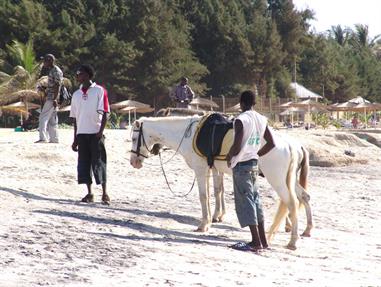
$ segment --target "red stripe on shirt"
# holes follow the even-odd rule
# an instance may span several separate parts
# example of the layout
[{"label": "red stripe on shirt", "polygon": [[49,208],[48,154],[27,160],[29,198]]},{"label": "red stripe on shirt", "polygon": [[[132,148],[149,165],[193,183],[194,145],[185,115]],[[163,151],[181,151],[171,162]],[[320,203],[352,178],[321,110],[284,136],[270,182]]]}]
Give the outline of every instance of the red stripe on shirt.
[{"label": "red stripe on shirt", "polygon": [[107,89],[106,91],[105,87],[102,86],[102,87],[104,91],[104,112],[108,112],[107,113],[109,112],[109,107],[108,94]]}]

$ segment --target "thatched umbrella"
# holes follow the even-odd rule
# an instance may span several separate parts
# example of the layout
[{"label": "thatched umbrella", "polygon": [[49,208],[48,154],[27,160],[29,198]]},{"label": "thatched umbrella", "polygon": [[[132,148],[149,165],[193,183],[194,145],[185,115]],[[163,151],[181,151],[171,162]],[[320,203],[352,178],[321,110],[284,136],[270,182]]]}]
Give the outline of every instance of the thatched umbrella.
[{"label": "thatched umbrella", "polygon": [[115,109],[119,109],[128,107],[139,108],[150,108],[150,105],[136,101],[132,100],[126,100],[124,101],[119,102],[112,104],[111,103],[111,108]]},{"label": "thatched umbrella", "polygon": [[293,107],[299,107],[304,109],[307,111],[308,119],[310,119],[311,108],[314,107],[315,107],[315,111],[317,109],[326,110],[326,106],[320,103],[315,100],[311,99],[309,99],[299,102],[291,103],[290,106]]},{"label": "thatched umbrella", "polygon": [[28,101],[38,99],[40,99],[40,94],[37,92],[33,90],[19,90],[19,91],[12,93],[0,95],[0,105],[6,105],[10,103],[18,101],[21,99],[27,100]]},{"label": "thatched umbrella", "polygon": [[119,110],[118,111],[118,112],[123,113],[128,113],[129,117],[129,125],[131,125],[131,111],[135,112],[134,113],[134,117],[136,120],[136,113],[149,113],[153,111],[154,111],[154,109],[148,105],[145,105],[148,107],[126,107]]},{"label": "thatched umbrella", "polygon": [[287,108],[291,106],[294,102],[290,101],[279,105],[280,108]]},{"label": "thatched umbrella", "polygon": [[66,112],[71,110],[71,105],[63,107],[62,107],[57,111],[60,112]]},{"label": "thatched umbrella", "polygon": [[284,116],[289,115],[291,118],[291,123],[293,126],[293,119],[294,113],[300,112],[304,112],[305,110],[303,108],[299,107],[293,107],[291,106],[285,110],[278,115]]},{"label": "thatched umbrella", "polygon": [[218,104],[211,100],[199,97],[197,97],[192,100],[189,105],[194,106],[197,108],[195,109],[199,109],[199,106],[204,107],[211,108],[209,109],[213,110],[213,108],[218,108],[219,106]]},{"label": "thatched umbrella", "polygon": [[235,105],[226,109],[226,112],[239,112],[241,111],[240,104],[241,103],[239,103]]},{"label": "thatched umbrella", "polygon": [[358,104],[351,108],[352,112],[353,111],[363,112],[364,113],[365,123],[365,128],[367,128],[367,112],[370,111],[375,111],[380,109],[380,106],[377,104],[370,103],[369,101],[365,101]]},{"label": "thatched umbrella", "polygon": [[23,114],[27,119],[28,115],[28,110],[40,108],[40,105],[39,105],[32,103],[19,101],[15,103],[4,106],[1,107],[2,111],[6,113],[11,113],[20,114],[20,122],[22,125],[23,119]]}]

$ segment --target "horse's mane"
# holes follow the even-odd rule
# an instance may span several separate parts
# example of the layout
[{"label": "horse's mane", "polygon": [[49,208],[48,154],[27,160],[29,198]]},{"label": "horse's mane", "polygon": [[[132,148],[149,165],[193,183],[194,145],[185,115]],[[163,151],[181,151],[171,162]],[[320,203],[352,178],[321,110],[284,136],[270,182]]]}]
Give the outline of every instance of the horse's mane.
[{"label": "horse's mane", "polygon": [[173,108],[169,107],[167,108],[163,108],[158,111],[155,116],[158,117],[178,116],[201,115],[200,116],[207,114],[206,113],[208,112],[198,110],[182,108]]},{"label": "horse's mane", "polygon": [[138,120],[140,121],[159,122],[165,121],[168,122],[175,122],[179,121],[182,122],[187,120],[188,119],[199,119],[202,117],[198,115],[189,115],[187,116],[168,116],[150,117],[142,117]]}]

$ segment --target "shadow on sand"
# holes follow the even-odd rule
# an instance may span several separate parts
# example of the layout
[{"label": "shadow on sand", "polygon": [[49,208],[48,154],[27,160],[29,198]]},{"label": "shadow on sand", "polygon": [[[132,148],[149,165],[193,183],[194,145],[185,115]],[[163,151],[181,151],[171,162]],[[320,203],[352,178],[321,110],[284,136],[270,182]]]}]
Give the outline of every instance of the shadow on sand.
[{"label": "shadow on sand", "polygon": [[[89,215],[85,213],[72,212],[55,210],[35,210],[36,213],[69,218],[72,218],[94,223],[104,224],[121,227],[125,227],[141,233],[141,235],[137,234],[127,235],[120,235],[102,232],[102,233],[91,232],[90,234],[96,234],[104,236],[129,240],[136,240],[159,241],[167,242],[208,244],[209,245],[219,245],[223,246],[235,240],[222,236],[210,235],[194,232],[185,232],[156,227],[148,224],[136,222],[130,219],[126,220],[112,219],[103,218]],[[149,233],[155,237],[145,236],[144,233]]]}]

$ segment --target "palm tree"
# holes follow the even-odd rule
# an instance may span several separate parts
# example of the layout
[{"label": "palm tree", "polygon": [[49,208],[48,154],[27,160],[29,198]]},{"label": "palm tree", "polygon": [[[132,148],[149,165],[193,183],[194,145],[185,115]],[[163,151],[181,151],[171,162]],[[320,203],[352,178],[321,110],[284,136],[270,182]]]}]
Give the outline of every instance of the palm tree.
[{"label": "palm tree", "polygon": [[346,28],[344,29],[340,26],[342,25],[338,25],[336,26],[332,26],[330,31],[328,29],[329,37],[333,39],[341,46],[345,46],[347,43],[349,36],[350,30]]},{"label": "palm tree", "polygon": [[[35,91],[35,85],[39,75],[39,63],[36,62],[33,47],[33,41],[31,40],[24,44],[15,40],[11,45],[7,45],[7,49],[11,57],[11,59],[16,65],[11,73],[0,72],[0,105],[11,103],[20,100],[20,95],[34,97],[38,97],[38,95]],[[1,63],[6,70],[10,70],[11,64],[3,60]]]},{"label": "palm tree", "polygon": [[378,35],[372,38],[371,37],[370,38],[368,25],[358,24],[355,25],[355,30],[351,35],[351,43],[353,47],[359,50],[363,50],[364,48],[368,48],[372,49],[375,46],[381,35]]}]

